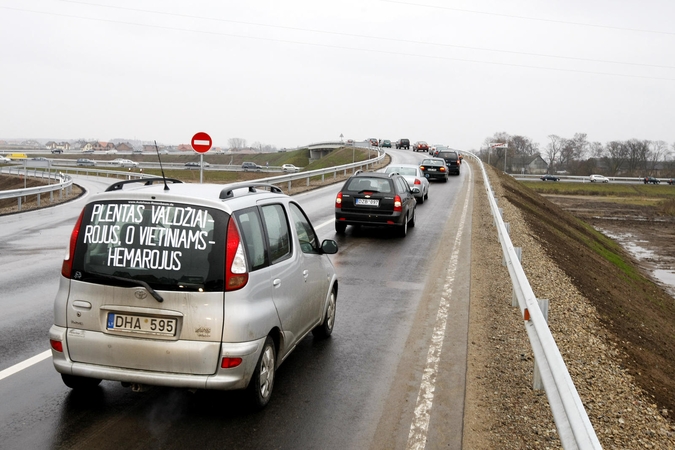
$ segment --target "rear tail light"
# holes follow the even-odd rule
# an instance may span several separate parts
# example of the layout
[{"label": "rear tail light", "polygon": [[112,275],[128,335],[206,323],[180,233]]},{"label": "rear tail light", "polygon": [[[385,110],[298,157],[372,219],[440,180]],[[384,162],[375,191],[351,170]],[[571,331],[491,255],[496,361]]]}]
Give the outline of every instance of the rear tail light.
[{"label": "rear tail light", "polygon": [[402,204],[401,199],[399,195],[396,195],[394,198],[394,212],[401,212],[402,210]]},{"label": "rear tail light", "polygon": [[441,167],[440,170],[442,172],[446,171],[446,167]]},{"label": "rear tail light", "polygon": [[425,170],[427,169],[423,166],[420,166],[420,170],[424,171]]},{"label": "rear tail light", "polygon": [[342,198],[342,192],[339,192],[336,197],[335,204],[335,208],[341,208]]},{"label": "rear tail light", "polygon": [[248,280],[248,276],[247,263],[241,239],[234,218],[231,218],[228,225],[226,248],[226,256],[225,291],[232,291],[240,289],[246,285]]},{"label": "rear tail light", "polygon": [[72,271],[72,267],[76,245],[79,234],[81,224],[83,219],[84,209],[83,209],[77,221],[71,234],[68,250],[63,261],[62,266],[61,274],[66,278],[71,278]]},{"label": "rear tail light", "polygon": [[234,357],[236,358],[224,357],[222,360],[221,364],[221,368],[232,368],[236,367],[240,365],[242,361],[242,358]]},{"label": "rear tail light", "polygon": [[50,344],[52,348],[53,349],[58,352],[61,353],[63,353],[63,345],[61,341],[50,339]]},{"label": "rear tail light", "polygon": [[417,178],[415,178],[414,184],[417,185],[421,185],[421,180]]}]

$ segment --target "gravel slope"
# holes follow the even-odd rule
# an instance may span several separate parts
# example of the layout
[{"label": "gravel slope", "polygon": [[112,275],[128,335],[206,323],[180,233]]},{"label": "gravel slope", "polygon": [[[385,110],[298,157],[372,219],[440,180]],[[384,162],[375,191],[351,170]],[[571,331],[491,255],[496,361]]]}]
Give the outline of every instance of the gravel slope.
[{"label": "gravel slope", "polygon": [[[474,199],[471,302],[466,408],[463,447],[467,449],[482,449],[561,448],[545,392],[532,390],[534,363],[529,343],[518,308],[511,307],[512,288],[507,270],[501,263],[501,250],[491,218],[480,171],[475,169],[476,195]],[[528,227],[520,211],[506,201],[499,179],[487,168],[500,208],[504,209],[504,221],[510,223],[513,246],[523,247],[523,267],[537,297],[550,299],[549,324],[603,448],[610,449],[675,449],[675,426],[672,422],[672,412],[660,410],[650,397],[638,387],[622,365],[627,356],[613,343],[608,332],[600,322],[595,308],[574,286],[572,282],[547,255]]]}]

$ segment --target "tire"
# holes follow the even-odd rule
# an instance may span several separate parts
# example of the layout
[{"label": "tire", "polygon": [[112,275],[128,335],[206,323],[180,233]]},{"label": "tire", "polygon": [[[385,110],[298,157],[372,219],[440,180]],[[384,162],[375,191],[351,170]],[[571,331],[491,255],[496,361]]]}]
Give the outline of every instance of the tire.
[{"label": "tire", "polygon": [[443,180],[444,183],[447,183],[448,179],[448,177],[445,177]]},{"label": "tire", "polygon": [[423,204],[425,200],[425,198],[424,193],[421,197],[417,198],[417,202],[420,204]]},{"label": "tire", "polygon": [[428,189],[425,195],[424,194],[424,199],[427,200],[428,200],[429,196],[429,192]]},{"label": "tire", "polygon": [[317,338],[322,339],[328,338],[332,333],[334,326],[335,317],[336,311],[336,296],[335,291],[336,290],[332,289],[329,298],[328,303],[325,314],[323,319],[323,323],[319,325],[312,330],[313,335]]},{"label": "tire", "polygon": [[80,391],[91,390],[95,388],[101,383],[101,379],[90,378],[77,376],[66,374],[61,374],[62,379],[65,385],[71,389]]},{"label": "tire", "polygon": [[262,409],[268,404],[272,394],[276,369],[276,350],[274,342],[270,336],[267,336],[261,354],[251,378],[247,389],[251,405],[256,410]]},{"label": "tire", "polygon": [[404,220],[403,224],[399,227],[399,235],[404,238],[407,236],[408,228],[408,223],[409,221],[407,217]]},{"label": "tire", "polygon": [[335,229],[337,234],[345,234],[346,226],[348,226],[344,223],[339,222],[335,222]]},{"label": "tire", "polygon": [[411,228],[415,227],[416,213],[415,208],[413,208],[412,218],[410,219],[409,224],[408,226]]}]

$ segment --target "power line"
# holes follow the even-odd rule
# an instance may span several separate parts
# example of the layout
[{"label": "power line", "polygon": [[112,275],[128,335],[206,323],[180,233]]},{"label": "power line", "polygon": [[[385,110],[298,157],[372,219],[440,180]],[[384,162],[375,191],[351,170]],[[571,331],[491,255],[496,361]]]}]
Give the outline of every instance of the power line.
[{"label": "power line", "polygon": [[87,17],[72,15],[0,6],[1,9],[70,18],[81,20],[86,20],[166,30],[187,32],[191,33],[239,38],[262,41],[299,45],[345,50],[374,53],[398,56],[416,57],[430,59],[465,62],[500,66],[525,68],[552,71],[622,77],[670,81],[675,81],[675,78],[671,78],[604,72],[580,70],[576,69],[554,68],[539,66],[510,63],[506,63],[428,55],[361,48],[324,44],[254,36],[248,36],[229,33],[216,32],[155,25]]},{"label": "power line", "polygon": [[433,5],[415,3],[396,0],[379,0],[383,2],[412,6],[453,11],[467,13],[493,16],[545,22],[580,26],[636,32],[657,34],[670,35],[675,35],[675,32],[668,32],[664,31],[640,29],[614,26],[583,23],[579,22],[567,21],[551,19],[523,16],[489,12]]},{"label": "power line", "polygon": [[675,69],[675,66],[598,59],[556,55],[508,50],[504,50],[480,47],[466,46],[452,44],[383,37],[349,33],[328,31],[315,29],[259,23],[184,14],[111,5],[91,3],[73,0],[56,0],[61,2],[105,8],[163,15],[167,16],[236,24],[240,25],[255,26],[286,30],[307,32],[338,36],[351,37],[393,42],[461,49],[467,50],[491,52],[525,56],[531,56],[555,59],[622,65],[670,69]]}]

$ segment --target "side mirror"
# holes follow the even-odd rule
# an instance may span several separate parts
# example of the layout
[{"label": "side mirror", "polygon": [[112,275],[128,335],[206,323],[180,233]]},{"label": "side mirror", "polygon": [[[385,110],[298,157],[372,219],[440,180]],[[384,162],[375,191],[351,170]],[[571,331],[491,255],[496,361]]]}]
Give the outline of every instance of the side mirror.
[{"label": "side mirror", "polygon": [[322,240],[321,249],[325,254],[333,254],[337,253],[338,249],[338,247],[336,241],[329,239],[327,239],[323,241]]}]

